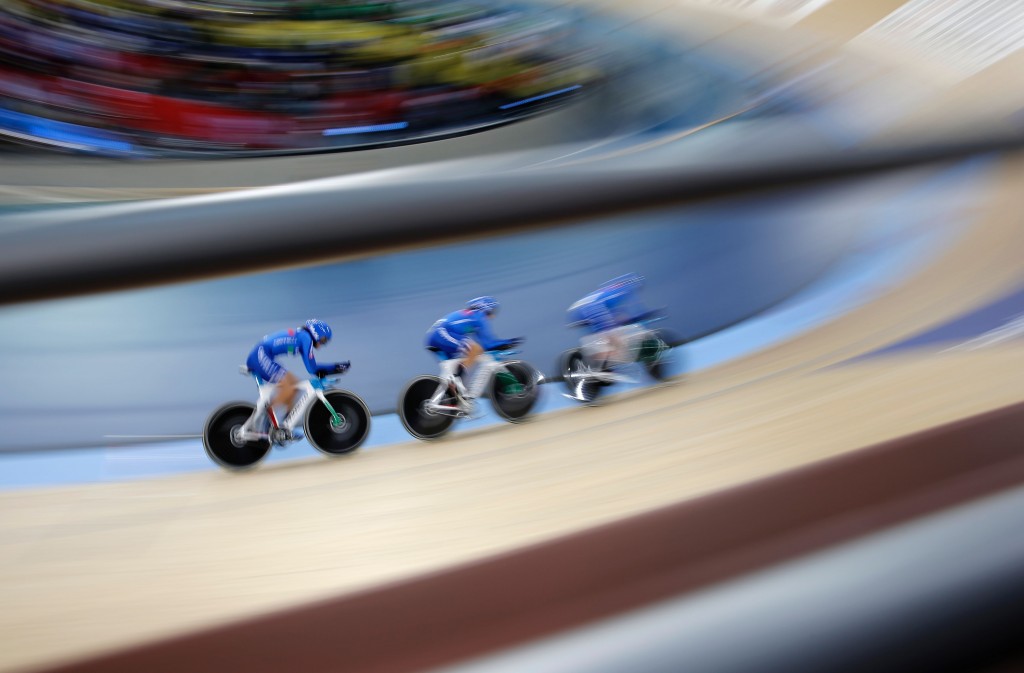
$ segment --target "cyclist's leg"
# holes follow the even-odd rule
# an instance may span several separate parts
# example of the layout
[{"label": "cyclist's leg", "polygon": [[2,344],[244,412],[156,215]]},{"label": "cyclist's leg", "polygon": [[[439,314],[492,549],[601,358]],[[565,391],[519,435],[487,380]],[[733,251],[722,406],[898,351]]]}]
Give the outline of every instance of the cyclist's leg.
[{"label": "cyclist's leg", "polygon": [[636,324],[628,323],[609,330],[609,341],[613,348],[613,354],[610,358],[617,364],[624,364],[635,360],[634,353],[642,336],[643,329]]},{"label": "cyclist's leg", "polygon": [[284,408],[284,412],[280,418],[284,418],[291,409],[297,392],[298,379],[277,362],[273,358],[263,347],[257,347],[250,355],[247,361],[247,366],[262,380],[274,386],[274,391],[270,400],[270,406],[280,405]]},{"label": "cyclist's leg", "polygon": [[470,339],[465,339],[463,343],[463,350],[465,354],[463,359],[463,363],[468,370],[473,366],[475,362],[483,352],[482,346],[474,340]]},{"label": "cyclist's leg", "polygon": [[474,399],[482,395],[489,379],[489,374],[491,370],[487,365],[493,362],[493,358],[486,354],[482,346],[477,342],[470,340],[467,350],[467,354],[465,361],[467,369],[471,366],[475,365],[468,390],[467,399]]},{"label": "cyclist's leg", "polygon": [[435,350],[442,359],[440,366],[441,378],[450,385],[455,393],[461,396],[465,396],[465,386],[461,377],[465,370],[463,363],[466,353],[466,340],[453,335],[442,327],[433,331],[428,341],[428,348]]},{"label": "cyclist's leg", "polygon": [[300,382],[296,376],[282,367],[281,369],[282,373],[276,383],[277,388],[274,402],[284,406],[284,413],[282,418],[286,417],[292,411]]},{"label": "cyclist's leg", "polygon": [[602,371],[608,367],[615,347],[609,332],[605,330],[600,330],[590,327],[589,332],[581,338],[581,348],[587,361],[595,370]]}]

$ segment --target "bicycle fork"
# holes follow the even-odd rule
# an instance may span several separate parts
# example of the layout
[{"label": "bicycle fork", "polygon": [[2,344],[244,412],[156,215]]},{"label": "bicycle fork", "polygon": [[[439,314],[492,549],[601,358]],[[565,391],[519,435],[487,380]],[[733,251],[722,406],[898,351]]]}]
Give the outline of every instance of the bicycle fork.
[{"label": "bicycle fork", "polygon": [[[309,381],[304,382],[302,395],[282,422],[278,419],[272,403],[274,388],[260,384],[257,378],[259,398],[253,414],[240,429],[240,440],[245,441],[269,440],[273,442],[281,438],[282,432],[287,434],[284,439],[289,438],[309,407],[315,399],[319,399],[331,415],[331,425],[335,428],[343,427],[346,421],[331,405],[324,392],[323,385],[318,381],[314,383]],[[265,432],[260,430],[268,420],[271,427]]]}]

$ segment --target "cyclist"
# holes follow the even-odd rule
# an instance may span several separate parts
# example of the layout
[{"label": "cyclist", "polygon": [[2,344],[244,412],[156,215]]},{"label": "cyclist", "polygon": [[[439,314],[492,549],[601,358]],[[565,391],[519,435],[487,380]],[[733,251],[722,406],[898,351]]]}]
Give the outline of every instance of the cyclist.
[{"label": "cyclist", "polygon": [[574,303],[568,309],[570,325],[584,328],[587,333],[581,340],[585,356],[602,371],[610,367],[630,360],[628,349],[631,337],[636,333],[635,323],[655,313],[646,309],[637,297],[637,292],[643,288],[644,279],[636,273],[628,273],[603,283],[597,290]]},{"label": "cyclist", "polygon": [[310,319],[298,328],[279,331],[264,336],[262,340],[254,346],[247,359],[246,366],[261,379],[276,385],[274,404],[281,404],[286,409],[285,418],[292,409],[299,384],[299,379],[276,361],[277,356],[299,354],[308,372],[312,375],[324,375],[332,373],[344,373],[350,366],[350,362],[323,364],[317,363],[313,351],[327,344],[332,337],[332,329],[320,319]]},{"label": "cyclist", "polygon": [[474,380],[468,390],[463,381],[463,377],[485,350],[510,348],[522,342],[523,338],[499,339],[492,334],[488,322],[497,312],[499,304],[492,296],[481,296],[467,302],[467,307],[449,314],[435,322],[428,331],[425,340],[427,349],[437,353],[441,359],[441,378],[451,386],[457,394],[471,406],[474,399],[479,396],[486,380]]}]

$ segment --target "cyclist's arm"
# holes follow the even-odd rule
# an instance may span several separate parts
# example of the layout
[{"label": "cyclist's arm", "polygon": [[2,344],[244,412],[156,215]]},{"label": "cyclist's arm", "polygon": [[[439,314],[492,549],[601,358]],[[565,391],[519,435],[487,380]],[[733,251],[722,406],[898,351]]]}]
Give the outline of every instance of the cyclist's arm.
[{"label": "cyclist's arm", "polygon": [[609,309],[614,315],[614,321],[615,325],[622,325],[636,323],[648,318],[653,317],[657,312],[648,310],[640,299],[632,291],[609,299]]},{"label": "cyclist's arm", "polygon": [[595,329],[602,331],[610,329],[617,325],[616,318],[603,301],[595,301],[582,308],[582,312],[589,324]]},{"label": "cyclist's arm", "polygon": [[309,374],[314,375],[321,371],[328,372],[333,372],[334,368],[334,363],[317,363],[314,353],[314,349],[312,337],[304,329],[296,335],[298,343],[298,351],[301,356],[304,366]]},{"label": "cyclist's arm", "polygon": [[510,344],[512,340],[499,339],[492,334],[491,330],[486,318],[482,314],[475,317],[476,323],[474,332],[472,336],[485,350],[489,350]]}]

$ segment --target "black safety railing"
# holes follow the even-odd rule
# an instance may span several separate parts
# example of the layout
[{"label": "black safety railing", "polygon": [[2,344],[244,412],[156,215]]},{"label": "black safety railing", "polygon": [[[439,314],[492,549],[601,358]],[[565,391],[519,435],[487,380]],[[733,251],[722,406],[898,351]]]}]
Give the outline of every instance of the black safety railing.
[{"label": "black safety railing", "polygon": [[428,164],[398,181],[363,182],[347,177],[222,194],[7,215],[0,222],[0,305],[257,270],[267,265],[298,264],[363,255],[409,246],[435,244],[544,227],[577,225],[585,218],[754,191],[963,159],[978,154],[1016,151],[1024,147],[1024,132],[1005,131],[987,136],[941,142],[916,141],[890,147],[808,152],[794,147],[786,156],[778,152],[724,159],[711,166],[687,164],[653,167],[620,166],[613,158],[599,163],[506,172],[473,173],[473,158],[458,166],[461,178],[453,181]]}]

